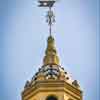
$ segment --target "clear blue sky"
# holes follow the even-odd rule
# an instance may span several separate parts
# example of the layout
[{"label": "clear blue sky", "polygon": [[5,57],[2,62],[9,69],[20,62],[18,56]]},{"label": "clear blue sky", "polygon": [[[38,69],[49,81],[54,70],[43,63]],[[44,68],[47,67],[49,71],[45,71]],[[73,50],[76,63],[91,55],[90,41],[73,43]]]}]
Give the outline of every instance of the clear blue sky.
[{"label": "clear blue sky", "polygon": [[[36,0],[0,0],[0,55],[0,100],[21,100],[21,92],[23,89],[26,80],[30,80],[31,78],[38,69],[42,65],[42,61],[44,54],[44,53],[46,46],[46,40],[48,36],[48,27],[46,23],[45,22],[45,14],[46,9],[41,9],[37,7],[37,5]],[[99,0],[59,0],[59,2],[55,5],[54,9],[56,16],[56,23],[53,29],[53,37],[54,35],[56,41],[56,45],[60,59],[61,64],[65,69],[67,71],[72,75],[73,79],[77,79],[80,83],[81,87],[84,92],[84,100],[100,100],[97,93],[99,79],[97,79],[98,71],[98,69],[97,64],[99,67],[99,35],[98,31],[99,21],[99,16],[98,12],[99,8]]]}]

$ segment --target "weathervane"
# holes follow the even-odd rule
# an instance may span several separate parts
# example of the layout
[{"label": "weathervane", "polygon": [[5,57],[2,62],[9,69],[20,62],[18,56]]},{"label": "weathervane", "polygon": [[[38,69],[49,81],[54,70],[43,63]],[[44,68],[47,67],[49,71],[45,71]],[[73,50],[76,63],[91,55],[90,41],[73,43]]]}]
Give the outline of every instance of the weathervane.
[{"label": "weathervane", "polygon": [[48,23],[49,27],[49,33],[51,37],[52,30],[52,26],[55,21],[55,16],[51,8],[52,8],[54,4],[56,1],[57,0],[40,0],[38,1],[39,3],[39,7],[48,7],[49,9],[48,13],[47,11],[47,17],[46,15],[47,19],[46,22]]}]

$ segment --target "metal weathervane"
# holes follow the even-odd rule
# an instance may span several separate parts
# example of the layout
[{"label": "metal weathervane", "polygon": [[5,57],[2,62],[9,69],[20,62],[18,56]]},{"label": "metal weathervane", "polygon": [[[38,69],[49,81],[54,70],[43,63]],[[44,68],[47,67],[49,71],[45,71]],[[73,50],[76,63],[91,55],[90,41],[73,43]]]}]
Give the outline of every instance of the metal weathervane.
[{"label": "metal weathervane", "polygon": [[46,22],[48,23],[49,27],[49,33],[51,37],[52,30],[52,26],[54,22],[55,24],[55,16],[51,8],[52,8],[54,4],[56,1],[57,0],[40,0],[38,1],[39,3],[39,7],[48,7],[49,9],[48,13],[47,11],[47,17],[46,15],[47,19]]}]

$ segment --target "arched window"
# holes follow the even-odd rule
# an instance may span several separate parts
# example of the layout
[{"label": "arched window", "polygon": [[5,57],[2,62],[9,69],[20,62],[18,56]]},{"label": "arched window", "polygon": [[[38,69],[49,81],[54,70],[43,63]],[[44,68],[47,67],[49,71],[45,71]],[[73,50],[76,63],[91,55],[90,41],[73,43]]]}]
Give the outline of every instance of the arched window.
[{"label": "arched window", "polygon": [[56,100],[58,99],[54,96],[48,96],[46,100]]},{"label": "arched window", "polygon": [[67,100],[74,100],[72,99],[68,98],[70,99]]}]

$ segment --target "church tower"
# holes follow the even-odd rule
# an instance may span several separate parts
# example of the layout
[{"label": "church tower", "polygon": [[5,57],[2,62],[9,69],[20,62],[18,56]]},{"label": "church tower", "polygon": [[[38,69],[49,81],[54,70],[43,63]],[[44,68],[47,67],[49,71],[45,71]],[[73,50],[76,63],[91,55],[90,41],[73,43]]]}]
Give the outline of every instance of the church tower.
[{"label": "church tower", "polygon": [[55,0],[39,0],[40,5],[38,6],[43,7],[48,7],[49,9],[47,16],[47,21],[49,26],[49,30],[50,34],[47,40],[47,47],[45,51],[45,55],[43,59],[43,63],[41,67],[40,67],[36,73],[32,78],[30,81],[27,81],[22,92],[22,100],[82,100],[82,92],[78,83],[77,80],[72,80],[70,76],[69,75],[60,64],[59,62],[59,58],[57,54],[57,51],[55,45],[55,40],[53,36],[51,34],[51,27],[52,25],[55,21],[54,15],[52,10],[51,9],[55,2]]}]

